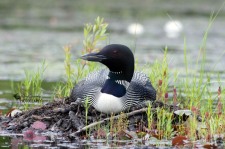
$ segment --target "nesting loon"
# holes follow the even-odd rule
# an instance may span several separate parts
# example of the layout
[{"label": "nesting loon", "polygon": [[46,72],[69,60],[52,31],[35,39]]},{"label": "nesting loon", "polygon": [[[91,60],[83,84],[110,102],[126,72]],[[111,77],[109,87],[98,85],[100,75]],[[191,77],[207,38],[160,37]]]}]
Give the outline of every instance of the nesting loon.
[{"label": "nesting loon", "polygon": [[78,101],[84,102],[87,98],[90,104],[98,111],[108,114],[113,113],[117,113],[125,110],[132,106],[141,105],[146,103],[146,101],[156,101],[156,92],[148,78],[144,73],[138,72],[134,72],[134,58],[133,54],[129,48],[123,45],[117,44],[111,44],[103,48],[100,52],[96,53],[92,53],[84,55],[81,58],[88,61],[100,62],[101,63],[108,67],[108,69],[99,70],[90,74],[83,80],[76,85],[73,89],[71,93],[71,97],[74,101]]}]

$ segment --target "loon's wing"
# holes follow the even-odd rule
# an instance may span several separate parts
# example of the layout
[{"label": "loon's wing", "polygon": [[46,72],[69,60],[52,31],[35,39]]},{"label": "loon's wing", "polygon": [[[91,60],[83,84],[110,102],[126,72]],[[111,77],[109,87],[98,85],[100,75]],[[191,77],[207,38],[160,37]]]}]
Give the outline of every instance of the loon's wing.
[{"label": "loon's wing", "polygon": [[135,72],[133,77],[127,90],[126,96],[127,100],[126,102],[127,106],[138,105],[138,104],[142,104],[142,102],[147,100],[154,101],[156,100],[156,91],[152,85],[149,79],[146,74],[145,74],[141,72]]},{"label": "loon's wing", "polygon": [[101,89],[104,84],[106,79],[107,79],[108,71],[107,69],[103,69],[91,73],[84,79],[76,84],[71,93],[70,98],[74,101],[76,101],[78,99],[84,100],[88,98],[91,103],[92,103],[92,99],[94,99],[96,95]]}]

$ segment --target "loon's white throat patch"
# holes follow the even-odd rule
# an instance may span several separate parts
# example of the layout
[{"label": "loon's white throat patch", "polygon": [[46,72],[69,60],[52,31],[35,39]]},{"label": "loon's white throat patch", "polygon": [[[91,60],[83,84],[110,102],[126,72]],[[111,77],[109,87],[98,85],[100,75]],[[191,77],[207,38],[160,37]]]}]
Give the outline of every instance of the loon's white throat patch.
[{"label": "loon's white throat patch", "polygon": [[122,99],[106,93],[100,93],[96,100],[95,104],[92,106],[96,107],[94,108],[100,112],[106,113],[107,114],[111,114],[112,112],[115,113],[121,112],[123,109],[123,103]]}]

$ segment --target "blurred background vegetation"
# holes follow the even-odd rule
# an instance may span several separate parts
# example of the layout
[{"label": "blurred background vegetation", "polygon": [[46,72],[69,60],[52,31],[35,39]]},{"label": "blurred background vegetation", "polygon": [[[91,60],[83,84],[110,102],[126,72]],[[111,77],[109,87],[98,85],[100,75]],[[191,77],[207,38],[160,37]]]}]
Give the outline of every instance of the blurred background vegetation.
[{"label": "blurred background vegetation", "polygon": [[[135,0],[122,0],[124,1],[116,0],[111,1],[99,0],[70,0],[60,1],[50,0],[46,1],[42,0],[38,1],[32,0],[0,0],[0,27],[4,29],[16,29],[20,28],[27,29],[36,29],[64,31],[74,31],[83,29],[83,24],[91,21],[98,16],[104,17],[108,21],[116,23],[130,20],[135,21],[142,21],[147,19],[163,17],[168,19],[168,15],[174,18],[185,17],[204,17],[208,19],[211,13],[219,9],[224,1],[220,0],[212,1],[214,0],[191,0],[187,1],[183,0],[172,0],[168,1],[162,0],[143,0],[139,1]],[[225,10],[223,9],[218,16],[225,17]]]}]

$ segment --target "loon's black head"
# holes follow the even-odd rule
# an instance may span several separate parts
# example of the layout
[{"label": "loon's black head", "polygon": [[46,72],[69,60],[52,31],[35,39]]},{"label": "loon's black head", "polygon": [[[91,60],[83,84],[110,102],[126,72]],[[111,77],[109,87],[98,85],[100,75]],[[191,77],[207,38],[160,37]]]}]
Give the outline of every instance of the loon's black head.
[{"label": "loon's black head", "polygon": [[125,80],[129,82],[130,82],[133,76],[134,70],[134,58],[133,54],[129,48],[123,45],[117,44],[112,44],[104,47],[100,52],[96,53],[92,53],[84,55],[81,58],[85,60],[99,62],[107,66],[109,69],[110,70],[109,77],[116,80]]}]

